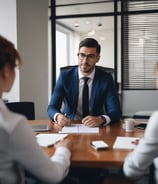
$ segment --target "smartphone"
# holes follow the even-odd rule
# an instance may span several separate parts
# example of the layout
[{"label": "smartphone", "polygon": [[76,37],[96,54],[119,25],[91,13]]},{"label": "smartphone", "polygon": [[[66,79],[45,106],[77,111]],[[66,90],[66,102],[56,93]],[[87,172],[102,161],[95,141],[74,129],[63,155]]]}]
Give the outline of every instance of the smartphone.
[{"label": "smartphone", "polygon": [[102,140],[97,140],[95,141],[91,141],[91,143],[90,143],[93,148],[97,150],[100,150],[105,149],[109,147],[109,145]]},{"label": "smartphone", "polygon": [[140,123],[136,125],[135,124],[135,128],[142,129],[144,130],[146,128],[147,124],[145,123]]}]

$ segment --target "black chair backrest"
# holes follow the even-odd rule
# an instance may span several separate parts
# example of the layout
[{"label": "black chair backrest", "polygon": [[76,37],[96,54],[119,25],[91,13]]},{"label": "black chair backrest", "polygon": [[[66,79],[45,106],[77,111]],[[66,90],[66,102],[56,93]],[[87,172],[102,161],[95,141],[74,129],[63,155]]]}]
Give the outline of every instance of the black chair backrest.
[{"label": "black chair backrest", "polygon": [[34,120],[35,118],[35,109],[34,102],[8,102],[10,103],[6,103],[6,105],[11,111],[22,114],[27,117],[28,120]]},{"label": "black chair backrest", "polygon": [[156,183],[155,178],[155,168],[154,163],[152,163],[149,170],[150,171],[149,174],[149,184],[155,184]]},{"label": "black chair backrest", "polygon": [[[106,73],[110,73],[113,77],[114,69],[113,68],[109,68],[97,65],[96,66],[96,67],[102,70],[108,72]],[[60,68],[61,71],[67,70],[72,68],[76,66],[79,66],[77,65],[68,65],[70,66],[65,66]]]}]

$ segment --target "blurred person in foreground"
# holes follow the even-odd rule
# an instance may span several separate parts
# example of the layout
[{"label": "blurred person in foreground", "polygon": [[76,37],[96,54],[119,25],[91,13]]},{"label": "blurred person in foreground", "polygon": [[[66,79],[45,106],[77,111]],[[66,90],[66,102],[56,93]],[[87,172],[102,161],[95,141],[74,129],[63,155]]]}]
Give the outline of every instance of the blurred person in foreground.
[{"label": "blurred person in foreground", "polygon": [[[125,159],[125,161],[123,167],[124,174],[128,177],[132,179],[139,180],[149,171],[149,168],[153,162],[155,168],[154,171],[154,175],[155,183],[158,184],[158,111],[155,111],[151,116],[148,121],[147,126],[144,133],[144,137],[140,140],[138,145],[137,146]],[[158,61],[156,64],[156,86],[158,90]]]},{"label": "blurred person in foreground", "polygon": [[22,61],[20,56],[18,52],[10,41],[0,35],[0,97],[1,95],[0,104],[0,183],[9,184],[22,184],[26,183],[25,170],[29,173],[41,183],[58,183],[62,181],[67,175],[69,170],[70,162],[71,151],[72,146],[71,142],[67,139],[64,140],[55,145],[56,149],[54,155],[50,158],[42,149],[37,143],[34,133],[29,126],[26,118],[22,115],[12,112],[7,108],[2,99],[3,92],[9,92],[13,84],[15,77],[15,69],[21,66]]}]

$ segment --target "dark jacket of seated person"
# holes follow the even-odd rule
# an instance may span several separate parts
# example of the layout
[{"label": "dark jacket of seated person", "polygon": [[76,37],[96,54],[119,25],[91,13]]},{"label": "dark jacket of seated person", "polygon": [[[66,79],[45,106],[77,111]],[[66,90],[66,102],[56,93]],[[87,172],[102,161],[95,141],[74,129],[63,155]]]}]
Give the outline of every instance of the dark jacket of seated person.
[{"label": "dark jacket of seated person", "polygon": [[[120,120],[122,114],[119,100],[115,86],[112,76],[95,65],[99,62],[100,56],[101,46],[95,39],[91,38],[86,38],[80,42],[79,46],[78,57],[78,66],[75,67],[66,71],[61,71],[61,72],[55,87],[48,107],[48,114],[50,119],[56,122],[60,126],[68,125],[72,122],[69,121],[76,119],[81,120],[84,125],[92,127],[99,126],[103,125],[104,126],[110,123],[116,122]],[[63,113],[61,110],[62,102],[64,102],[64,108]],[[86,93],[85,89],[86,87]]]},{"label": "dark jacket of seated person", "polygon": [[[58,79],[51,98],[50,102],[48,106],[48,113],[49,117],[61,126],[71,123],[67,120],[80,119],[84,125],[89,126],[96,126],[105,125],[119,121],[121,117],[121,112],[120,103],[112,76],[95,65],[99,61],[100,57],[100,52],[101,48],[99,43],[95,39],[91,38],[86,38],[80,42],[79,46],[79,50],[77,55],[78,57],[78,66],[66,71],[61,71],[60,75]],[[86,116],[85,117],[83,112],[85,108],[84,104],[84,100],[82,100],[82,93],[84,86],[84,78],[88,76],[88,83],[87,81],[89,91],[89,95],[88,97],[89,103]],[[61,113],[61,107],[64,100],[64,109]]]},{"label": "dark jacket of seated person", "polygon": [[[118,97],[113,80],[111,75],[101,70],[96,67],[91,94],[90,103],[91,108],[90,115],[95,116],[103,115],[105,114],[110,117],[112,123],[115,122],[119,121],[121,117],[121,112],[120,105]],[[74,68],[67,71],[62,71],[57,82],[53,93],[51,99],[50,103],[48,107],[48,112],[50,119],[54,119],[54,115],[57,113],[61,112],[60,109],[63,101],[64,99],[64,108],[63,112],[71,119],[74,119],[77,112],[78,94],[79,88],[78,90],[79,82],[78,71],[78,67],[74,67]]]}]

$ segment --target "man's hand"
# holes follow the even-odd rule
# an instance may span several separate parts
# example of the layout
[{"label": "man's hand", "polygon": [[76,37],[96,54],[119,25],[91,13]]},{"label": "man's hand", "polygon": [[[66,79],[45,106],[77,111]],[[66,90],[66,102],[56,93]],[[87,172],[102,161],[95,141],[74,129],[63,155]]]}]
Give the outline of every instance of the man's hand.
[{"label": "man's hand", "polygon": [[48,124],[48,129],[49,131],[58,132],[62,130],[62,127],[60,126],[52,120],[50,120]]},{"label": "man's hand", "polygon": [[71,122],[70,118],[69,120],[67,116],[62,114],[58,114],[56,118],[57,124],[62,127],[64,127],[66,125],[71,125]]},{"label": "man's hand", "polygon": [[92,127],[99,127],[102,123],[103,120],[102,119],[100,116],[91,116],[90,115],[86,116],[83,120],[82,118],[82,122],[85,126]]}]

